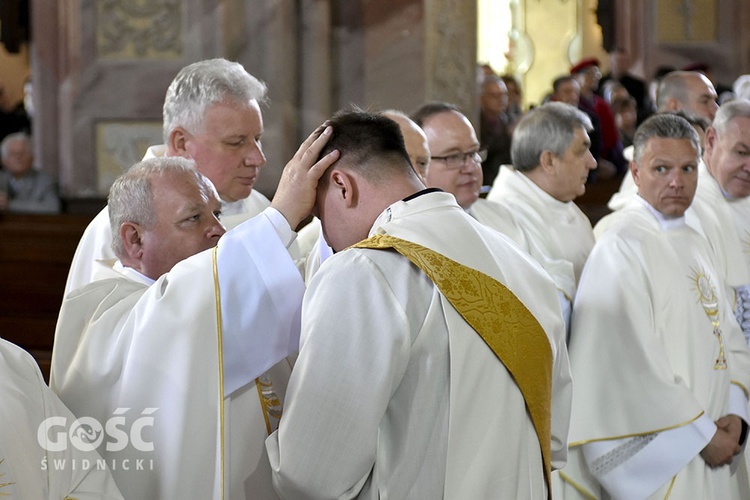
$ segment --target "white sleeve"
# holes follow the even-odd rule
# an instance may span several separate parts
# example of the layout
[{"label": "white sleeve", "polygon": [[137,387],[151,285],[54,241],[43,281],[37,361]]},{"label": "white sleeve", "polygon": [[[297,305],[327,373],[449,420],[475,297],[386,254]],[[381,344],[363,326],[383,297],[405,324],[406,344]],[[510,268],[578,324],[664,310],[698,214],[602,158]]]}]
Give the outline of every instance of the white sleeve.
[{"label": "white sleeve", "polygon": [[[284,499],[355,498],[368,480],[375,462],[380,422],[408,362],[410,345],[409,326],[406,314],[380,272],[357,272],[354,280],[351,266],[339,266],[338,262],[315,277],[305,299],[303,328],[300,352],[287,391],[283,417],[278,430],[268,437],[266,444],[274,478],[274,486]],[[359,259],[354,262],[358,269],[366,268],[371,262]]]},{"label": "white sleeve", "polygon": [[695,458],[710,441],[718,428],[705,414],[690,424],[658,433],[616,440],[591,442],[583,445],[583,453],[590,471],[613,498],[646,498],[655,492]]},{"label": "white sleeve", "polygon": [[[269,207],[263,213],[241,224],[223,236],[219,243],[218,256],[218,270],[221,299],[225,396],[248,384],[286,356],[297,352],[299,344],[299,328],[301,303],[305,288],[301,275],[285,246],[292,241],[294,234],[289,225],[279,212]],[[248,331],[247,325],[253,325],[252,331]]]}]

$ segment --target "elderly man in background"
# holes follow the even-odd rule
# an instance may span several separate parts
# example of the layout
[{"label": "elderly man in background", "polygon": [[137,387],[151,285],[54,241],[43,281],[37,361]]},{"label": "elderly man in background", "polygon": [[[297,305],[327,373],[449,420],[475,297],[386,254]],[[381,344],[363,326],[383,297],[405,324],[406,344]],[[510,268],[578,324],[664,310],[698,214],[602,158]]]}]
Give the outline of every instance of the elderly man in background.
[{"label": "elderly man in background", "polygon": [[[266,161],[260,141],[264,130],[260,106],[266,97],[266,86],[250,74],[238,63],[219,58],[192,63],[180,71],[168,88],[163,109],[163,123],[164,145],[149,148],[145,158],[164,156],[178,156],[195,160],[196,168],[214,184],[222,202],[223,224],[229,229],[259,213],[269,205],[268,199],[253,189],[260,170]],[[94,219],[84,232],[73,259],[65,290],[65,294],[92,281],[96,261],[115,258],[111,248],[111,233],[106,206]]]},{"label": "elderly man in background", "polygon": [[508,89],[503,79],[496,75],[485,75],[481,85],[480,104],[480,114],[479,135],[481,145],[487,152],[487,156],[482,165],[484,184],[491,185],[498,173],[501,165],[511,163],[510,147],[512,132],[507,113],[509,101]]},{"label": "elderly man in background", "polygon": [[0,144],[0,157],[4,170],[0,170],[0,211],[31,213],[60,213],[61,205],[56,180],[47,173],[33,168],[33,151],[31,139],[25,132],[17,132],[6,136]]},{"label": "elderly man in background", "polygon": [[431,156],[427,138],[423,129],[403,112],[398,110],[384,110],[381,114],[397,123],[403,136],[406,149],[413,167],[424,183],[428,177],[429,167],[431,160]]},{"label": "elderly man in background", "polygon": [[589,149],[590,143],[588,132],[591,128],[591,122],[586,114],[570,105],[559,102],[552,102],[533,109],[519,123],[515,130],[512,145],[513,168],[502,169],[487,199],[500,205],[513,214],[517,224],[527,240],[533,243],[540,261],[546,260],[557,264],[557,269],[553,271],[546,267],[569,302],[573,300],[579,276],[594,242],[592,227],[587,217],[572,201],[585,193],[588,174],[598,166]]},{"label": "elderly man in background", "polygon": [[[414,120],[422,126],[428,139],[433,161],[428,177],[426,186],[439,188],[454,195],[459,205],[478,221],[504,234],[529,253],[553,278],[558,285],[563,314],[567,320],[573,280],[570,265],[564,261],[551,256],[540,247],[516,219],[516,215],[511,207],[478,196],[482,185],[482,171],[479,167],[483,155],[473,127],[467,118],[452,104],[441,102],[424,103],[413,115]],[[501,176],[508,167],[502,167]]]},{"label": "elderly man in background", "polygon": [[[730,498],[736,477],[731,475],[729,464],[736,460],[746,437],[750,354],[732,312],[715,256],[706,239],[687,224],[684,215],[692,201],[698,181],[699,138],[692,126],[681,117],[660,113],[643,122],[634,137],[635,155],[631,168],[640,195],[625,208],[606,217],[615,219],[598,239],[585,267],[574,305],[570,347],[572,373],[575,380],[571,429],[571,462],[560,474],[565,481],[566,498],[603,498],[606,493],[615,498]],[[740,498],[748,498],[750,488],[744,484]]]},{"label": "elderly man in background", "polygon": [[[316,499],[329,498],[548,498],[549,469],[565,462],[569,381],[563,329],[553,283],[537,264],[506,238],[470,217],[450,194],[425,188],[412,169],[397,125],[383,116],[348,111],[332,118],[333,136],[324,152],[336,148],[342,155],[321,180],[315,205],[327,240],[336,252],[316,274],[305,297],[300,353],[287,392],[287,405],[278,431],[266,440],[277,489],[284,498]],[[460,154],[479,171],[475,158],[478,143],[461,144]]]},{"label": "elderly man in background", "polygon": [[272,205],[225,235],[219,219],[222,204],[211,182],[194,167],[193,161],[178,157],[151,158],[134,166],[114,183],[109,198],[113,246],[118,259],[97,263],[99,274],[92,283],[69,294],[63,302],[55,336],[50,385],[75,414],[92,416],[103,423],[116,416],[124,420],[139,414],[151,417],[150,446],[107,446],[102,455],[115,463],[113,474],[126,499],[196,498],[275,499],[263,441],[278,423],[290,366],[284,358],[298,350],[299,312],[305,284],[287,249],[295,236],[293,230],[312,210],[318,178],[337,157],[336,151],[315,162],[332,130],[322,127],[312,134],[285,168]]},{"label": "elderly man in background", "polygon": [[723,105],[717,113],[713,123],[706,131],[704,160],[699,169],[698,188],[693,208],[705,233],[720,259],[727,283],[733,290],[736,317],[750,344],[750,101],[734,100]]},{"label": "elderly man in background", "polygon": [[[694,116],[706,120],[708,124],[712,122],[718,109],[717,95],[712,83],[706,76],[698,72],[690,71],[674,71],[669,73],[661,80],[657,93],[657,112],[674,112],[681,111],[690,116]],[[637,188],[631,176],[628,172],[624,177],[617,193],[613,194],[608,203],[608,207],[613,211],[618,210],[628,205],[629,199],[637,193]],[[625,148],[625,158],[632,159],[632,148]]]}]

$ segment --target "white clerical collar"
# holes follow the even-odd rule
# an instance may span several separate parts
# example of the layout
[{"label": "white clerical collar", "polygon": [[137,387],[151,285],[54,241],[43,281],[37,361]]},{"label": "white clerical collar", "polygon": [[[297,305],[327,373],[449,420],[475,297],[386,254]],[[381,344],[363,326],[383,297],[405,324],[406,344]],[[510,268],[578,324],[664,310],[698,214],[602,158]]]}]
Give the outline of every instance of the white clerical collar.
[{"label": "white clerical collar", "polygon": [[150,286],[156,281],[142,274],[133,268],[124,266],[119,259],[113,265],[113,269],[124,276],[136,282],[144,284]]},{"label": "white clerical collar", "polygon": [[685,217],[684,215],[677,217],[669,217],[662,213],[655,208],[639,194],[637,197],[655,217],[663,230],[672,230],[686,227]]},{"label": "white clerical collar", "polygon": [[232,202],[227,202],[221,199],[221,204],[222,216],[229,216],[241,214],[245,212],[244,207],[244,199],[243,199]]},{"label": "white clerical collar", "polygon": [[518,177],[544,201],[553,206],[558,206],[562,208],[566,208],[574,204],[572,201],[565,202],[557,199],[543,189],[530,178],[522,172],[516,171]]}]

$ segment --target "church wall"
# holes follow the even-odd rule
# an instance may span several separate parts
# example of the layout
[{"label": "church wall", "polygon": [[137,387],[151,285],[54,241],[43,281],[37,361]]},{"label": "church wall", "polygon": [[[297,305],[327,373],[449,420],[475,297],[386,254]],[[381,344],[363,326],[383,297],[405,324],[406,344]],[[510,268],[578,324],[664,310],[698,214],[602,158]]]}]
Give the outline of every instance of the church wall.
[{"label": "church wall", "polygon": [[[259,190],[271,196],[283,166],[305,136],[335,110],[354,104],[373,109],[398,108],[408,112],[426,100],[449,100],[476,118],[476,3],[462,0],[281,0],[270,2],[248,2],[244,0],[155,0],[143,3],[124,0],[33,0],[31,61],[39,120],[35,124],[40,164],[57,172],[66,197],[104,197],[113,177],[139,158],[148,143],[161,142],[161,105],[168,84],[182,66],[201,59],[222,56],[236,60],[269,85],[269,105],[264,109],[265,131],[263,142],[268,162],[261,175]],[[729,76],[750,71],[750,36],[744,28],[750,19],[750,3],[739,0],[636,0],[616,1],[618,41],[633,53],[636,72],[649,77],[658,64],[682,65],[697,57],[711,62],[719,78],[730,84]],[[539,102],[556,75],[567,71],[572,60],[591,55],[603,56],[600,33],[593,13],[598,0],[525,0],[525,29],[534,45],[535,56],[524,82],[530,102]],[[716,17],[715,29],[691,31],[709,39],[668,39],[680,35],[679,23],[688,22],[674,10],[676,3],[693,5],[694,18],[707,9]],[[148,31],[156,18],[160,29]]]}]

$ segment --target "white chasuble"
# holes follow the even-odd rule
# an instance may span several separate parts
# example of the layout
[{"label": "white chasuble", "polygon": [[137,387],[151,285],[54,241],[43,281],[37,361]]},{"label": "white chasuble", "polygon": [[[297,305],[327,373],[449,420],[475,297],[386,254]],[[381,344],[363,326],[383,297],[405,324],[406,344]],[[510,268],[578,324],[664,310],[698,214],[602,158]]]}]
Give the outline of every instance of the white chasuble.
[{"label": "white chasuble", "polygon": [[609,229],[599,238],[584,271],[574,305],[570,345],[571,367],[574,380],[570,462],[560,473],[565,481],[565,497],[601,497],[600,484],[615,498],[730,498],[731,479],[729,466],[710,468],[699,454],[717,430],[713,422],[730,413],[747,420],[747,389],[750,385],[750,354],[731,312],[720,273],[716,271],[715,257],[706,240],[681,219],[665,219],[642,200],[611,215]]},{"label": "white chasuble", "polygon": [[[221,237],[217,249],[203,252],[179,263],[151,286],[118,276],[97,281],[67,296],[63,304],[57,328],[50,385],[77,415],[91,416],[103,422],[118,414],[130,422],[144,415],[151,417],[150,428],[143,432],[151,440],[99,450],[113,464],[112,473],[126,498],[153,499],[214,498],[275,498],[263,440],[276,427],[290,367],[284,358],[298,349],[299,308],[304,287],[301,277],[265,212]],[[141,459],[141,470],[131,465]]]},{"label": "white chasuble", "polygon": [[43,500],[77,499],[81,500],[122,499],[108,468],[96,452],[77,448],[65,430],[65,425],[71,425],[77,419],[52,391],[46,386],[35,360],[24,350],[0,338],[0,498]]},{"label": "white chasuble", "polygon": [[[449,499],[482,498],[547,498],[540,444],[518,386],[490,349],[419,268],[394,251],[351,248],[327,258],[312,281],[304,300],[300,354],[289,384],[283,417],[278,431],[268,438],[267,446],[277,488],[284,498]],[[552,467],[561,467],[566,459],[570,382],[562,321],[554,285],[538,264],[499,233],[474,220],[459,207],[451,194],[431,192],[389,206],[374,223],[370,234],[386,234],[425,246],[451,259],[478,270],[505,284],[528,308],[547,333],[552,354]]]},{"label": "white chasuble", "polygon": [[698,187],[692,208],[698,216],[705,233],[720,260],[720,264],[725,272],[727,284],[734,288],[742,286],[750,286],[750,197],[736,199],[724,195],[720,186],[707,170],[704,164],[700,165]]},{"label": "white chasuble", "polygon": [[[97,267],[96,261],[105,261],[117,259],[111,247],[111,229],[108,210],[106,205],[88,225],[80,240],[73,258],[69,272],[64,293],[65,295],[94,281]],[[231,230],[243,222],[257,215],[270,206],[270,201],[260,192],[253,190],[247,198],[230,203],[222,201],[222,216],[221,221],[227,230]],[[146,159],[165,156],[166,148],[162,145],[150,147],[144,157]],[[294,252],[296,244],[292,243],[290,251]],[[293,258],[299,258],[294,253]]]},{"label": "white chasuble", "polygon": [[584,265],[594,243],[594,237],[590,221],[574,202],[561,202],[549,195],[522,173],[508,167],[503,167],[495,181],[487,199],[505,206],[512,212],[520,229],[525,233],[527,239],[533,242],[549,261],[555,262],[560,260],[569,262],[573,268],[575,283],[579,280]]}]

